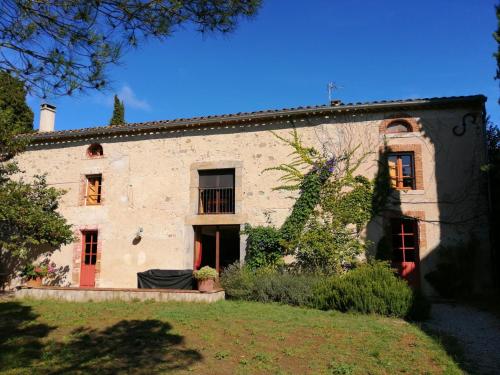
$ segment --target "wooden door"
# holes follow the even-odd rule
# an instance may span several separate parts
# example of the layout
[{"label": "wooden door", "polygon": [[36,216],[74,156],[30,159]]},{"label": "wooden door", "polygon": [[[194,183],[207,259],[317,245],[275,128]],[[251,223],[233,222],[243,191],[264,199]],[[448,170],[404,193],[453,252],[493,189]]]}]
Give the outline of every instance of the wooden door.
[{"label": "wooden door", "polygon": [[407,280],[409,285],[413,287],[417,287],[420,285],[419,264],[419,246],[418,223],[416,220],[403,218],[405,219],[395,219],[391,220],[392,241],[392,248],[393,252],[392,257],[392,266],[397,269],[401,277]]},{"label": "wooden door", "polygon": [[82,255],[81,264],[80,283],[80,287],[95,287],[95,272],[97,259],[98,231],[84,231],[82,237]]}]

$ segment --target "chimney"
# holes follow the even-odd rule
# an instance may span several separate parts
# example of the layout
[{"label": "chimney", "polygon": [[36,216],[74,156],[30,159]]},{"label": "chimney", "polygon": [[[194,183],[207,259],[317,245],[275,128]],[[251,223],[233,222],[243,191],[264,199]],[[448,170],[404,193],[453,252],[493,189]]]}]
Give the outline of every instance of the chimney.
[{"label": "chimney", "polygon": [[39,132],[51,132],[55,130],[55,117],[56,107],[46,103],[41,104],[40,115]]},{"label": "chimney", "polygon": [[334,107],[342,105],[342,104],[341,100],[335,99],[334,99],[330,101],[330,106]]}]

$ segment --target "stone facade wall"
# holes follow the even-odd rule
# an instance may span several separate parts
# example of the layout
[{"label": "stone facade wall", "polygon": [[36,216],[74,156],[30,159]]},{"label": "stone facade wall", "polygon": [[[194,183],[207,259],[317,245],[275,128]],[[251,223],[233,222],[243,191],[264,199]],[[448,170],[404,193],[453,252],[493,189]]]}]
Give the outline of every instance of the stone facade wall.
[{"label": "stone facade wall", "polygon": [[[278,227],[285,220],[294,202],[287,193],[272,190],[278,183],[279,172],[262,173],[264,169],[289,161],[290,148],[271,134],[269,130],[286,137],[294,124],[304,144],[337,153],[360,145],[358,153],[370,153],[358,171],[372,179],[378,171],[379,150],[384,147],[422,151],[418,154],[420,181],[416,190],[394,192],[394,210],[402,212],[420,212],[425,218],[421,223],[425,237],[420,250],[422,273],[433,268],[435,262],[429,254],[441,243],[454,243],[475,232],[481,243],[481,252],[486,252],[487,234],[484,219],[485,199],[479,167],[485,160],[483,125],[469,127],[463,137],[453,135],[452,128],[461,124],[464,114],[478,109],[423,110],[404,114],[412,123],[412,132],[403,134],[387,134],[384,129],[387,119],[402,117],[394,113],[347,114],[284,120],[270,123],[216,126],[186,130],[155,132],[150,134],[114,136],[33,146],[17,159],[27,175],[47,172],[49,184],[67,191],[62,200],[60,210],[77,231],[87,228],[99,228],[100,254],[100,272],[96,287],[136,287],[136,272],[153,268],[170,269],[193,268],[194,224],[265,224],[269,220]],[[236,169],[236,215],[197,215],[197,169],[228,166]],[[103,203],[97,206],[82,206],[82,175],[103,174]],[[69,265],[71,270],[64,285],[78,286],[78,244],[63,247],[52,256],[57,265]],[[384,219],[378,217],[367,227],[367,235],[375,244],[384,232]],[[101,143],[105,154],[98,158],[90,158],[86,151],[91,143]],[[142,240],[136,244],[133,240],[139,226],[144,230]]]}]

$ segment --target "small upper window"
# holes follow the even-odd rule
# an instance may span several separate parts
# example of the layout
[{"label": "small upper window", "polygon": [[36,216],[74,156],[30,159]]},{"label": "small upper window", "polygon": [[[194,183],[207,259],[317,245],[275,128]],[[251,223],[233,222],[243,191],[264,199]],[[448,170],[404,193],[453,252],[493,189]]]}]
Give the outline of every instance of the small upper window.
[{"label": "small upper window", "polygon": [[235,212],[235,204],[234,185],[235,173],[234,169],[220,169],[216,170],[199,170],[199,214],[226,214]]},{"label": "small upper window", "polygon": [[102,195],[102,174],[96,175],[86,175],[85,198],[85,205],[100,205],[102,200],[101,201]]},{"label": "small upper window", "polygon": [[388,156],[388,162],[390,179],[391,183],[391,187],[395,189],[408,190],[415,189],[415,185],[414,160],[413,153],[390,153]]},{"label": "small upper window", "polygon": [[386,133],[404,133],[411,132],[411,126],[407,123],[403,121],[395,121],[386,126]]},{"label": "small upper window", "polygon": [[87,153],[89,157],[98,157],[103,156],[103,147],[99,144],[93,144],[89,146],[87,150]]}]

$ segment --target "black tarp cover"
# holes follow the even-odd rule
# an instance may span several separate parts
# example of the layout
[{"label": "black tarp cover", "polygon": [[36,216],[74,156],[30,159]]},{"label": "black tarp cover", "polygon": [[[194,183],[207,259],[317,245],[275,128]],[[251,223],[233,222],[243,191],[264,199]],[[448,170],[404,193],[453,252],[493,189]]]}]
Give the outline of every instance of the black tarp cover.
[{"label": "black tarp cover", "polygon": [[193,270],[168,270],[153,269],[137,273],[138,283],[138,288],[159,289],[177,289],[192,290],[194,285]]}]

